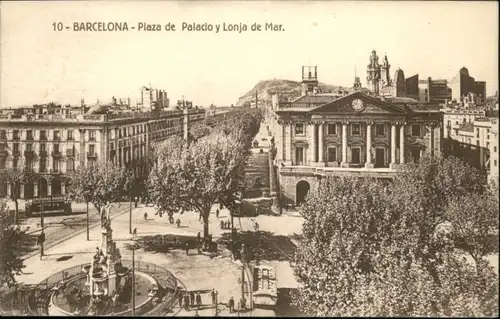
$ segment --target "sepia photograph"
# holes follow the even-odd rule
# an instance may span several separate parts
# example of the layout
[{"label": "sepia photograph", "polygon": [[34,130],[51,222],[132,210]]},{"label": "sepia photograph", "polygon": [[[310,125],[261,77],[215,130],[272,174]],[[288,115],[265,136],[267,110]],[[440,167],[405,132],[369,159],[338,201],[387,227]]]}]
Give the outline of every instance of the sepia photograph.
[{"label": "sepia photograph", "polygon": [[498,132],[499,7],[496,1],[174,1],[1,1],[0,6],[0,316],[319,317],[499,317],[499,153]]}]

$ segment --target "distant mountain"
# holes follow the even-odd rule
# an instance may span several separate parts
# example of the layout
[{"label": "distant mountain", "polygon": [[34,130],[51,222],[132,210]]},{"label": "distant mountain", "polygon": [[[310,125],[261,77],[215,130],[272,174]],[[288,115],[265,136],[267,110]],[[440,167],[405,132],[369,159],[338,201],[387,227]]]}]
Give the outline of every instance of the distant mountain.
[{"label": "distant mountain", "polygon": [[[252,89],[238,99],[236,106],[243,106],[247,104],[255,104],[256,92],[257,92],[258,105],[264,105],[271,102],[271,97],[273,92],[281,92],[293,97],[299,97],[301,93],[301,83],[295,81],[280,79],[275,79],[271,80],[264,80],[257,83]],[[346,87],[321,83],[319,85],[322,93],[326,93],[343,90],[353,91],[353,88]],[[363,91],[368,91],[369,90],[363,87]]]}]

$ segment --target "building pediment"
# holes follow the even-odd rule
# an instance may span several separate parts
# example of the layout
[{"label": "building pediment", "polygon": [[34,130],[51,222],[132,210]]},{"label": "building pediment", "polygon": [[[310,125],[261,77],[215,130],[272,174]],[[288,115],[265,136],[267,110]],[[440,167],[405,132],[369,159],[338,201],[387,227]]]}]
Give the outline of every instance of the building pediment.
[{"label": "building pediment", "polygon": [[337,113],[342,114],[386,114],[403,115],[407,112],[404,107],[392,104],[374,97],[372,97],[360,92],[355,92],[331,102],[315,108],[308,113],[313,114]]}]

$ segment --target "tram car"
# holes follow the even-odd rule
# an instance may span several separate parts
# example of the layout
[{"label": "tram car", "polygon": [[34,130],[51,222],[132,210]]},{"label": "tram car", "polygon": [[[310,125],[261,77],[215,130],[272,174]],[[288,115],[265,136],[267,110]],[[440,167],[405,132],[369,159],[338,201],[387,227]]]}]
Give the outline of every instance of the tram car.
[{"label": "tram car", "polygon": [[71,203],[62,196],[48,196],[46,197],[39,197],[31,199],[26,202],[25,211],[26,217],[41,216],[39,215],[43,212],[44,215],[59,214],[71,214],[72,212]]},{"label": "tram car", "polygon": [[277,284],[276,273],[274,267],[268,266],[260,265],[258,266],[254,266],[253,271],[253,301],[254,305],[259,306],[275,306],[278,298],[277,293]]}]

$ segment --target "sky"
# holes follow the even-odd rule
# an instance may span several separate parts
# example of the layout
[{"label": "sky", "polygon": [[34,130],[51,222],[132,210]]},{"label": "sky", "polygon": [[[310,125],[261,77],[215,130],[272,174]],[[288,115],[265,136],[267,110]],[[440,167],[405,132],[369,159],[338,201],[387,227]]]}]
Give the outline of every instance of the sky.
[{"label": "sky", "polygon": [[[408,77],[418,73],[420,78],[450,79],[465,65],[475,80],[487,81],[487,96],[493,95],[498,87],[498,7],[496,2],[414,2],[272,1],[243,2],[221,1],[165,1],[33,2],[1,1],[0,6],[0,107],[6,107],[46,103],[52,101],[64,104],[79,104],[82,97],[89,104],[99,101],[110,101],[113,96],[131,99],[133,105],[140,96],[140,87],[144,85],[166,90],[172,102],[184,98],[202,106],[234,104],[259,81],[276,78],[300,81],[302,65],[317,65],[319,81],[333,85],[352,86],[355,72],[366,87],[366,69],[371,51],[376,50],[381,59],[387,53],[392,75],[400,67]],[[208,32],[189,32],[180,30],[182,23],[246,24],[250,30],[251,24],[280,23],[284,31]],[[74,22],[127,22],[129,32],[85,32],[72,30]],[[140,23],[161,24],[162,31],[139,31],[130,29]],[[54,31],[53,23],[61,22],[69,30]],[[176,31],[164,31],[167,23],[176,24]]]}]

